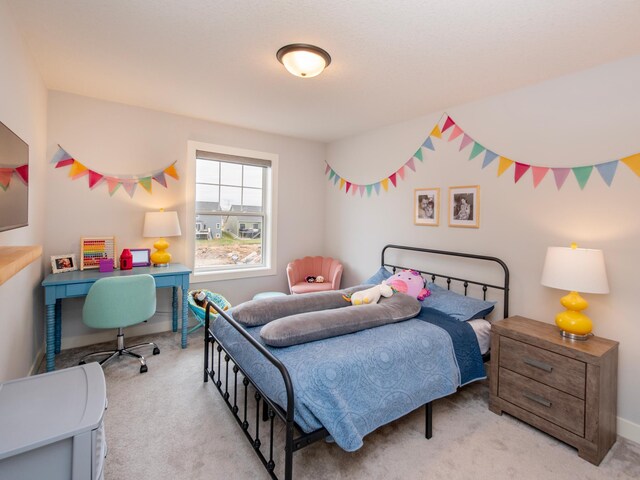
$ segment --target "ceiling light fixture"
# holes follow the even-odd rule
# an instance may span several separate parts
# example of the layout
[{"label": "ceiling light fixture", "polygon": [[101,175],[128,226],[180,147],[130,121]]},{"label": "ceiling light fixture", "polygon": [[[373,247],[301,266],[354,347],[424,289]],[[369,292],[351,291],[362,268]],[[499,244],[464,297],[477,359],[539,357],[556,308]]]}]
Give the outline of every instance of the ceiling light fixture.
[{"label": "ceiling light fixture", "polygon": [[306,78],[314,77],[320,74],[331,62],[331,57],[326,51],[318,47],[307,44],[290,44],[279,49],[276,55],[279,62],[283,64],[288,71],[292,74],[299,77]]}]

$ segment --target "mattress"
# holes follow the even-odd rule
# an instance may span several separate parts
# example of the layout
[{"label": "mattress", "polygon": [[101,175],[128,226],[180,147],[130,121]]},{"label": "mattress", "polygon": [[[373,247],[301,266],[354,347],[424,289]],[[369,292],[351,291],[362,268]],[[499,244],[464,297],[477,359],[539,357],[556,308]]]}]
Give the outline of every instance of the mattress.
[{"label": "mattress", "polygon": [[471,326],[477,338],[481,353],[483,355],[488,352],[490,348],[491,330],[491,323],[484,319],[474,319],[467,322],[471,325]]}]

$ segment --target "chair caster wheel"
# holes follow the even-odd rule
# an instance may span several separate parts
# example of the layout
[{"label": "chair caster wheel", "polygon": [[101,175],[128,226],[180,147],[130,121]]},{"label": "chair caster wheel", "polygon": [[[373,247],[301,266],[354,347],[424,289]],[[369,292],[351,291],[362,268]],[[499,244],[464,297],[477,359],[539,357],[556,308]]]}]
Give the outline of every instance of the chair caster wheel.
[{"label": "chair caster wheel", "polygon": [[83,360],[79,362],[79,365],[84,365],[87,363]]},{"label": "chair caster wheel", "polygon": [[140,373],[144,373],[148,371],[148,367],[146,365],[142,365],[140,368]]},{"label": "chair caster wheel", "polygon": [[156,346],[153,350],[153,355],[157,355],[160,354],[160,349],[157,347]]}]

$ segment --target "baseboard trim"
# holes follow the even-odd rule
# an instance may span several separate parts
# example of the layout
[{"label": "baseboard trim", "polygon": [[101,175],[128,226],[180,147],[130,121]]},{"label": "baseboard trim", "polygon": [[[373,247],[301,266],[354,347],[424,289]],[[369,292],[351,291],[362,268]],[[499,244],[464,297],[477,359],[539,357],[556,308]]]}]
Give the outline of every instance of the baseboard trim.
[{"label": "baseboard trim", "polygon": [[617,416],[617,431],[618,435],[635,442],[640,443],[640,425]]},{"label": "baseboard trim", "polygon": [[[98,333],[83,335],[72,337],[62,337],[61,348],[63,350],[73,348],[82,347],[98,343],[107,342],[115,339],[115,330],[105,330]],[[163,321],[155,321],[152,323],[144,324],[144,323],[126,328],[125,333],[125,337],[133,337],[142,335],[166,332],[172,330],[172,320],[165,320]],[[180,324],[178,331],[180,331]]]}]

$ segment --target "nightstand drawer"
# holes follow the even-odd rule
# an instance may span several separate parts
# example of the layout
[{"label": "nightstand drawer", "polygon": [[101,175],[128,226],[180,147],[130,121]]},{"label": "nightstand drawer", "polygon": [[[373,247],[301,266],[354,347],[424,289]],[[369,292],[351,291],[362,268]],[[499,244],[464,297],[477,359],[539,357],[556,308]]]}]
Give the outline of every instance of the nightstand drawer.
[{"label": "nightstand drawer", "polygon": [[585,399],[585,388],[586,366],[583,362],[536,347],[501,335],[500,340],[500,350],[499,365],[508,369],[580,398]]},{"label": "nightstand drawer", "polygon": [[582,400],[513,372],[504,368],[499,369],[499,380],[498,393],[500,397],[522,408],[582,437],[584,436],[584,416],[585,404]]}]

